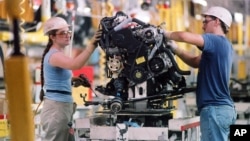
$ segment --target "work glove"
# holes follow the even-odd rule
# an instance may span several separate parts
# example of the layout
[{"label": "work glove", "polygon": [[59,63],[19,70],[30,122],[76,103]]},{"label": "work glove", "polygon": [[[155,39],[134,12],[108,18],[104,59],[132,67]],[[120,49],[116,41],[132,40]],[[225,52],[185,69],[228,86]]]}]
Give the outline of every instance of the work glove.
[{"label": "work glove", "polygon": [[90,42],[92,44],[96,47],[97,47],[102,35],[102,29],[98,29],[95,33]]},{"label": "work glove", "polygon": [[94,35],[91,39],[88,46],[87,46],[86,50],[90,53],[92,53],[96,48],[97,47],[102,35],[102,29],[98,29],[100,30],[96,31]]},{"label": "work glove", "polygon": [[167,45],[174,54],[175,54],[178,47],[178,46],[175,41],[171,40],[168,40],[167,43]]},{"label": "work glove", "polygon": [[72,77],[72,78],[71,82],[73,87],[77,87],[82,86],[90,88],[91,86],[90,82],[87,77],[83,74],[80,74],[79,77]]}]

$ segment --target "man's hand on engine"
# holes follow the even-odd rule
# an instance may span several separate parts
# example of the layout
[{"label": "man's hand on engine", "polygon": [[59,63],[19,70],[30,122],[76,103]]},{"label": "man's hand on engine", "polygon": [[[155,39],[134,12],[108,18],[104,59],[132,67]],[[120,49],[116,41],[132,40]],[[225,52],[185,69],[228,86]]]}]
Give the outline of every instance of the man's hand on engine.
[{"label": "man's hand on engine", "polygon": [[170,40],[166,42],[168,43],[167,44],[171,51],[175,54],[176,54],[176,49],[177,51],[178,46],[175,41],[171,40]]}]

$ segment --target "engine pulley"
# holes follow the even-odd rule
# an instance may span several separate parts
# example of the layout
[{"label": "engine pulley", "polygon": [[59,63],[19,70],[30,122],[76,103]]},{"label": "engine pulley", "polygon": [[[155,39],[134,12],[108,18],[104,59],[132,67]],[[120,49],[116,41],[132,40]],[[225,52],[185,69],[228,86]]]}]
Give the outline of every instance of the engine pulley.
[{"label": "engine pulley", "polygon": [[141,83],[147,80],[147,72],[144,68],[140,67],[137,67],[135,68],[131,71],[130,76],[131,80],[135,82],[136,83]]},{"label": "engine pulley", "polygon": [[159,73],[163,71],[166,66],[164,60],[163,60],[159,57],[155,57],[151,59],[148,64],[151,71],[155,73]]},{"label": "engine pulley", "polygon": [[122,107],[123,103],[121,98],[117,97],[113,99],[112,100],[110,106],[110,110],[115,113],[116,113],[122,110]]}]

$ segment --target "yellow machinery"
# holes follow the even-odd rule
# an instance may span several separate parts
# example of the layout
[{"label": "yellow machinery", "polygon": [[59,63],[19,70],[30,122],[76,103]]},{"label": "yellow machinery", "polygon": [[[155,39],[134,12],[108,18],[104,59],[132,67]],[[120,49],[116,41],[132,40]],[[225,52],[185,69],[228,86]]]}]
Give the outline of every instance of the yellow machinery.
[{"label": "yellow machinery", "polygon": [[[103,2],[105,1],[99,2],[96,0],[94,1],[93,2],[92,6],[93,12],[92,10],[92,15],[101,15],[103,17],[107,16],[111,16],[113,15],[114,7],[110,1],[110,0]],[[105,69],[105,54],[100,48],[99,52],[100,50],[100,57],[99,66],[100,66],[99,70],[100,70],[99,76],[99,80],[100,82],[98,83],[102,83],[106,81],[104,67]],[[96,29],[98,29],[100,19],[102,18],[100,17],[98,18],[92,18],[93,26]]]},{"label": "yellow machinery", "polygon": [[[34,19],[33,2],[34,0],[24,0],[19,2],[21,3],[19,4],[15,4],[11,3],[12,4],[10,9],[14,9],[11,11],[15,12],[19,12],[21,13],[16,13],[20,16],[19,20],[19,24],[21,32],[20,34],[22,38],[22,41],[20,41],[24,44],[38,45],[43,45],[48,41],[47,36],[44,36],[42,32],[42,23],[47,20],[50,16],[51,13],[47,12],[50,5],[50,4],[49,0],[40,0],[42,2],[41,6],[42,7],[41,18],[41,24],[38,24],[37,27],[36,31],[24,31],[23,27],[21,26],[25,23],[32,23]],[[8,0],[2,0],[1,2],[0,0],[0,17],[1,19],[5,19],[5,21],[4,21],[6,25],[10,25],[11,24],[11,20],[8,16],[6,8],[7,4],[11,2],[7,1]],[[13,40],[13,36],[11,32],[7,31],[1,31],[0,34],[0,41],[5,42],[7,42]],[[15,7],[20,7],[19,9],[17,8],[12,8]],[[35,0],[38,1],[40,1],[39,0]]]},{"label": "yellow machinery", "polygon": [[20,26],[24,20],[28,21],[33,19],[33,14],[31,1],[27,0],[13,0],[11,1],[5,1],[3,5],[7,10],[2,9],[8,12],[5,18],[8,18],[11,26],[12,24],[13,33],[12,33],[14,41],[13,52],[8,59],[5,60],[5,70],[6,90],[6,94],[8,102],[9,119],[11,124],[10,133],[11,140],[20,141],[34,141],[34,127],[32,111],[31,106],[31,88],[30,90],[31,83],[31,79],[28,64],[28,58],[24,55],[20,51],[23,44],[23,40],[19,36]]}]

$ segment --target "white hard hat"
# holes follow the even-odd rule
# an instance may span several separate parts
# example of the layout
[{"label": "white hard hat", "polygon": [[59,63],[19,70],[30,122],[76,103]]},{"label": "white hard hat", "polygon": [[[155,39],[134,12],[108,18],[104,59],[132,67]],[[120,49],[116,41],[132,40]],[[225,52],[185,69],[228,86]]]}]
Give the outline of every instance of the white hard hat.
[{"label": "white hard hat", "polygon": [[45,36],[46,35],[47,35],[49,31],[57,29],[59,29],[71,26],[62,18],[60,17],[53,17],[51,18],[45,22],[43,31]]},{"label": "white hard hat", "polygon": [[232,20],[232,16],[230,12],[226,9],[222,7],[216,6],[209,8],[207,11],[202,14],[203,16],[207,15],[209,16],[213,16],[218,18],[223,22],[229,27],[231,26]]}]

